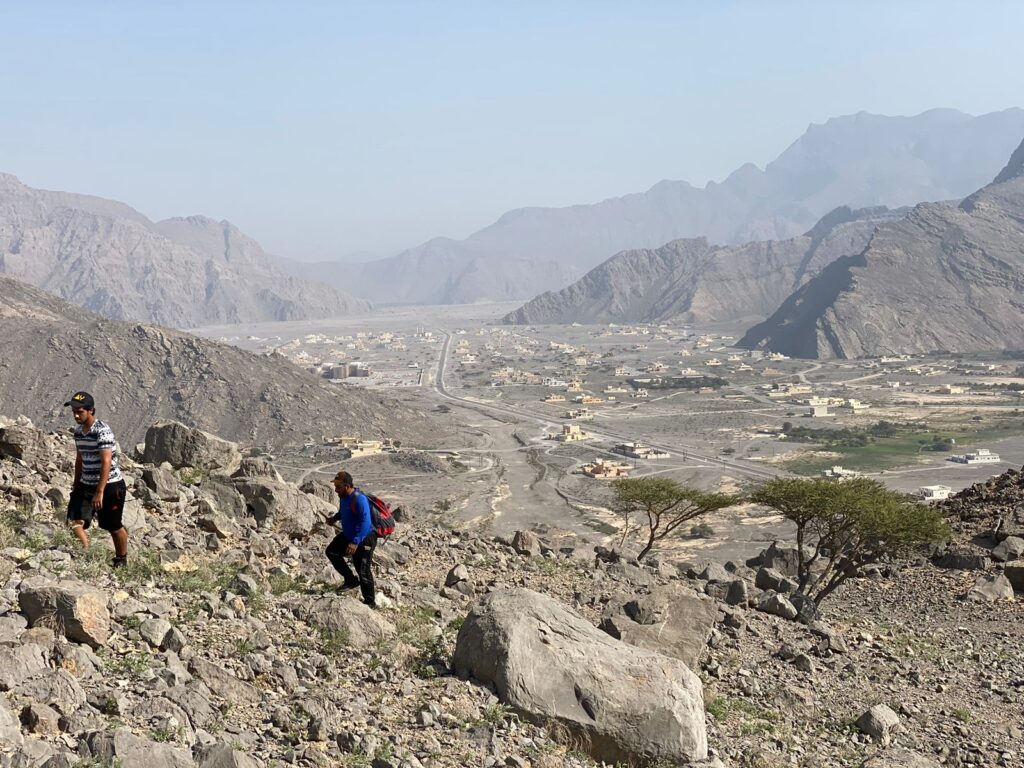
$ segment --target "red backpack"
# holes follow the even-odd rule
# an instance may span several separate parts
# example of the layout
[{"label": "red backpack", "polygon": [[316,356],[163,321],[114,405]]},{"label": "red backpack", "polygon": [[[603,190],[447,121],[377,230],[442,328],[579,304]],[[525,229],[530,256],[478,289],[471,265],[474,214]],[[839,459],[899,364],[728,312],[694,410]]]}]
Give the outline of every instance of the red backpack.
[{"label": "red backpack", "polygon": [[365,496],[369,503],[371,515],[371,523],[374,530],[379,538],[383,538],[388,536],[394,532],[395,528],[395,521],[390,507],[386,501],[374,495],[356,489],[357,492]]}]

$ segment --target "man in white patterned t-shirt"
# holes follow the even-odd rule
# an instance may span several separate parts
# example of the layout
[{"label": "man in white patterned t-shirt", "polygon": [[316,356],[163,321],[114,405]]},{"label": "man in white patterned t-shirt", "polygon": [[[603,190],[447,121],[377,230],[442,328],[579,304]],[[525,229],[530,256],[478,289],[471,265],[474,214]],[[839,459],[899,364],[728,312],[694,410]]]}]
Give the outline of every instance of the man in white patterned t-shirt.
[{"label": "man in white patterned t-shirt", "polygon": [[111,428],[95,417],[95,401],[88,392],[78,391],[64,405],[70,406],[77,425],[74,435],[77,450],[74,481],[67,515],[73,531],[85,549],[90,545],[87,531],[95,515],[100,527],[110,533],[115,548],[114,567],[121,567],[127,564],[128,534],[122,523],[122,515],[126,492],[126,485],[119,467],[117,444]]}]

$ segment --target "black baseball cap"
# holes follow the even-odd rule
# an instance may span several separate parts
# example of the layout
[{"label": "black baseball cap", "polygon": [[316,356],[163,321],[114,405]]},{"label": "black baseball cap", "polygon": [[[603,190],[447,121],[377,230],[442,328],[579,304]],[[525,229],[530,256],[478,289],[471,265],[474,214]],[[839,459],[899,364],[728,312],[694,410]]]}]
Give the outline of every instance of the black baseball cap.
[{"label": "black baseball cap", "polygon": [[350,473],[343,471],[339,471],[335,476],[334,480],[339,480],[345,485],[354,486],[353,479]]},{"label": "black baseball cap", "polygon": [[70,399],[64,403],[65,407],[70,406],[73,408],[81,408],[92,411],[95,407],[95,402],[93,396],[87,392],[79,391],[72,395]]}]

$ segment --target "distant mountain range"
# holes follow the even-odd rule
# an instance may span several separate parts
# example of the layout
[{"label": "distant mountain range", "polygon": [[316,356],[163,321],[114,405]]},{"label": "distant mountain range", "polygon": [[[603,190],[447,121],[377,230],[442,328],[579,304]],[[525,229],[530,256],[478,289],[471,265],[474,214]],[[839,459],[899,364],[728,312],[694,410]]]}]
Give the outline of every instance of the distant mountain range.
[{"label": "distant mountain range", "polygon": [[646,192],[568,208],[525,208],[506,213],[498,221],[463,240],[437,238],[387,259],[360,265],[291,265],[293,273],[314,277],[379,303],[456,303],[489,300],[528,299],[543,292],[562,289],[617,252],[628,249],[656,248],[676,239],[701,237],[720,245],[792,238],[810,229],[824,214],[838,207],[909,206],[925,201],[961,198],[993,177],[1024,133],[1024,110],[1016,108],[975,117],[949,109],[934,110],[912,117],[887,117],[863,113],[835,118],[811,128],[763,170],[747,163],[723,181],[697,188],[684,181],[662,181]]},{"label": "distant mountain range", "polygon": [[177,218],[155,223],[125,204],[92,196],[32,189],[10,175],[0,173],[0,271],[30,283],[109,318],[142,320],[180,328],[214,324],[318,318],[368,311],[368,303],[342,295],[332,287],[285,275],[275,267],[257,243],[228,222],[199,217]]},{"label": "distant mountain range", "polygon": [[169,417],[233,440],[274,447],[297,444],[324,434],[360,434],[368,438],[388,435],[416,445],[428,443],[435,426],[418,411],[378,394],[354,388],[335,385],[304,371],[278,355],[263,356],[173,330],[104,319],[41,290],[8,277],[0,276],[0,399],[5,415],[25,414],[45,429],[73,427],[62,403],[79,388],[97,396],[99,417],[110,420],[125,449],[142,439],[149,424]]},{"label": "distant mountain range", "polygon": [[907,209],[891,211],[883,207],[856,210],[842,207],[828,214],[806,234],[786,240],[754,242],[736,246],[710,245],[706,238],[675,240],[657,249],[624,251],[589,272],[579,281],[561,291],[544,293],[502,319],[505,323],[522,324],[657,322],[675,318],[694,323],[764,318],[774,312],[788,295],[838,257],[862,252],[878,224],[900,218]]},{"label": "distant mountain range", "polygon": [[751,329],[739,343],[744,347],[769,349],[793,356],[811,358],[853,358],[895,353],[959,352],[1024,348],[1024,143],[1020,144],[996,179],[959,203],[922,203],[902,220],[880,226],[863,252],[838,259],[789,297],[772,317]]}]

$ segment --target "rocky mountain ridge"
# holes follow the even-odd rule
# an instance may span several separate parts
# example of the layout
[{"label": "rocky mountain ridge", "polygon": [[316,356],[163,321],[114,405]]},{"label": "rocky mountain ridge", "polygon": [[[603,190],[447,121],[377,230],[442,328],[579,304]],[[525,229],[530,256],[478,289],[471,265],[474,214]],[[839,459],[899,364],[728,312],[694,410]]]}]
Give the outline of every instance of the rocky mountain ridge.
[{"label": "rocky mountain ridge", "polygon": [[916,354],[941,351],[958,352],[1017,349],[1024,331],[1024,141],[993,181],[957,204],[928,203],[917,206],[902,220],[880,226],[864,252],[839,259],[789,297],[772,317],[749,330],[738,345],[749,348],[762,348],[804,358],[853,358],[892,354]]},{"label": "rocky mountain ridge", "polygon": [[702,237],[725,245],[792,238],[809,229],[821,216],[840,206],[906,206],[929,200],[960,199],[993,177],[1024,133],[1024,109],[1011,109],[976,117],[941,108],[911,117],[887,117],[861,112],[814,125],[763,170],[747,163],[724,180],[699,188],[682,181],[661,181],[646,191],[591,204],[557,208],[525,208],[507,212],[496,222],[462,240],[436,238],[387,259],[359,265],[292,264],[292,274],[310,274],[377,303],[417,304],[464,303],[486,300],[524,300],[565,287],[614,254],[627,249],[655,249],[675,239]]},{"label": "rocky mountain ridge", "polygon": [[900,218],[906,211],[891,211],[883,207],[856,210],[843,207],[829,213],[804,235],[787,240],[748,243],[737,246],[712,245],[704,238],[674,241],[654,250],[623,251],[597,267],[574,284],[558,292],[542,294],[502,319],[509,324],[605,323],[654,322],[677,319],[689,322],[714,322],[768,317],[791,293],[837,258],[862,252],[878,224]]},{"label": "rocky mountain ridge", "polygon": [[216,324],[317,318],[368,311],[368,303],[343,296],[333,288],[279,272],[256,242],[225,220],[218,222],[201,216],[153,222],[125,204],[96,197],[34,189],[8,174],[0,174],[0,272],[30,283],[112,319],[146,321],[179,328]]},{"label": "rocky mountain ridge", "polygon": [[429,441],[431,424],[418,410],[354,387],[338,387],[302,370],[281,356],[262,356],[167,328],[104,319],[32,286],[0,275],[0,400],[5,407],[51,429],[73,426],[63,405],[70,393],[83,388],[97,396],[99,417],[109,421],[126,447],[141,439],[148,425],[159,418],[174,419],[215,433],[267,447],[299,443],[333,433],[357,433],[366,436],[404,437],[414,443]]},{"label": "rocky mountain ridge", "polygon": [[966,526],[939,569],[923,556],[886,564],[844,586],[809,626],[791,620],[795,549],[775,545],[744,564],[686,560],[666,553],[638,564],[602,546],[592,555],[522,530],[509,540],[445,526],[428,499],[404,515],[393,538],[377,547],[378,612],[337,591],[338,578],[321,555],[331,531],[319,521],[334,508],[330,489],[313,481],[299,488],[281,481],[271,464],[239,457],[240,449],[191,455],[186,466],[156,426],[147,436],[147,466],[126,461],[129,566],[113,571],[101,533],[84,553],[61,526],[74,448],[69,439],[2,422],[0,429],[0,678],[0,767],[118,765],[122,768],[256,768],[371,765],[377,768],[442,768],[471,765],[589,768],[622,760],[633,766],[859,766],[863,768],[1013,768],[1024,751],[1019,715],[1024,693],[1019,602],[977,587],[1013,578],[1024,591],[1024,566],[1018,554],[994,564],[987,543],[992,516],[975,505],[1008,504],[1022,491],[1018,472],[959,499]]}]

